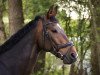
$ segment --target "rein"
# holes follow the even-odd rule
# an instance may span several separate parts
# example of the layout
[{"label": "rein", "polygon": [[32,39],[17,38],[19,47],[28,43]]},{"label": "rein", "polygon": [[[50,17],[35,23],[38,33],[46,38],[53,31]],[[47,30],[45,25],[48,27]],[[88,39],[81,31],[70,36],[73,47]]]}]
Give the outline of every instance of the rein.
[{"label": "rein", "polygon": [[52,38],[47,30],[47,26],[55,22],[51,22],[45,23],[44,17],[42,21],[43,21],[43,46],[44,50],[46,50],[45,47],[45,42],[46,38],[49,40],[50,44],[52,47],[53,51],[49,51],[59,58],[61,58],[63,60],[66,56],[66,54],[68,54],[70,50],[69,48],[67,52],[66,53],[65,55],[64,53],[64,55],[59,52],[59,49],[67,47],[71,47],[70,48],[75,45],[71,42],[69,42],[65,44],[59,44],[57,45],[52,39]]}]

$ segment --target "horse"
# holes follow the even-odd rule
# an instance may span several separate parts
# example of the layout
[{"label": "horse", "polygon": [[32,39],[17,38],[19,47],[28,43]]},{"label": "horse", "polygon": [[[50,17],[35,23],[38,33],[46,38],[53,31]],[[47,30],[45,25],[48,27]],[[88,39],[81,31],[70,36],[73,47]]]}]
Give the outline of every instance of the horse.
[{"label": "horse", "polygon": [[47,52],[50,52],[62,60],[64,64],[70,64],[74,63],[77,59],[77,53],[76,49],[74,45],[68,38],[63,29],[60,25],[57,19],[55,18],[57,13],[57,6],[52,6],[44,16],[36,16],[34,20],[31,21],[16,33],[9,38],[5,43],[0,46],[0,75],[30,75],[31,71],[35,64],[37,58],[41,50],[43,50]]}]

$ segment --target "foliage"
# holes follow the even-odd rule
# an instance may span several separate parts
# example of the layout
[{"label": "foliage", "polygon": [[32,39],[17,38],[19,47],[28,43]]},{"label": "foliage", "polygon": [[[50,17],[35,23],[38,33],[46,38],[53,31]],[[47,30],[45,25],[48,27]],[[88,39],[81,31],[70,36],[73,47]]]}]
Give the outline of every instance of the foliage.
[{"label": "foliage", "polygon": [[56,0],[45,0],[47,1],[41,0],[36,1],[38,0],[27,0],[29,1],[23,0],[23,6],[25,18],[30,18],[31,19],[35,17],[37,15],[39,15],[45,13],[48,9],[48,8],[56,2]]},{"label": "foliage", "polygon": [[[42,74],[39,70],[38,73],[35,75],[62,75],[63,71],[63,65],[64,65],[61,60],[57,59],[54,55],[50,53],[46,53],[46,60],[44,73],[43,71]],[[65,74],[68,74],[69,66],[64,66],[68,68],[65,68]]]}]

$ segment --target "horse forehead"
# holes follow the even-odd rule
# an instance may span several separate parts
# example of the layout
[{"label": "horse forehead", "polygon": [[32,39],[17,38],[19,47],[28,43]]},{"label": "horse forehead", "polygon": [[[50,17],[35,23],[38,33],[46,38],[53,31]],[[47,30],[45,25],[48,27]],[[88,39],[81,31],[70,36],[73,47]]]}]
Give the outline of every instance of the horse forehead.
[{"label": "horse forehead", "polygon": [[59,23],[57,23],[57,27],[61,29],[62,29]]},{"label": "horse forehead", "polygon": [[64,33],[64,31],[58,22],[57,24],[56,22],[55,28],[58,32],[63,33]]},{"label": "horse forehead", "polygon": [[55,27],[59,33],[63,36],[64,39],[67,39],[67,37],[63,29],[58,22]]}]

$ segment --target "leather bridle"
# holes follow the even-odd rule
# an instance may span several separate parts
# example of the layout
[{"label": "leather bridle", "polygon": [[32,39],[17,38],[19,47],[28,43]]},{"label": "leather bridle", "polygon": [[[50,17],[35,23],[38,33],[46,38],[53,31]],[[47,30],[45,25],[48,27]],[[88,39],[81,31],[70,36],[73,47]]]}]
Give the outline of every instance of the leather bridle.
[{"label": "leather bridle", "polygon": [[[64,57],[66,57],[66,55],[68,55],[69,52],[70,52],[70,48],[75,45],[72,42],[69,42],[65,44],[57,44],[52,40],[52,38],[47,30],[47,26],[53,23],[55,23],[55,22],[48,22],[47,24],[43,18],[43,48],[44,48],[44,50],[47,50],[45,49],[45,42],[47,38],[49,40],[50,44],[52,47],[53,50],[52,51],[51,50],[49,52],[53,53],[55,56],[57,56],[58,58],[61,58],[63,61]],[[59,49],[61,49],[61,48],[70,47],[64,55],[59,52]],[[56,22],[57,23],[57,22]]]}]

